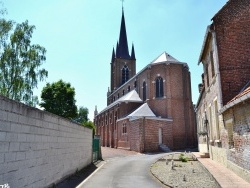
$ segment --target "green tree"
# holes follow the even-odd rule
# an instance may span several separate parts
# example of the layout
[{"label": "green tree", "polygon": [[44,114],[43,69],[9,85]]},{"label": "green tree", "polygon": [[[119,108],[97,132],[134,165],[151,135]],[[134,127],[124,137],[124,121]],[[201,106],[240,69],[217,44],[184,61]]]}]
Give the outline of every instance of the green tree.
[{"label": "green tree", "polygon": [[28,21],[18,24],[12,21],[8,21],[4,19],[0,19],[0,94],[1,94],[11,99],[24,102],[25,103],[34,106],[38,103],[37,97],[33,95],[33,89],[37,87],[38,81],[42,81],[48,76],[48,72],[44,69],[39,67],[45,62],[46,58],[46,49],[38,44],[31,44],[31,40],[32,36],[35,26],[28,24]]},{"label": "green tree", "polygon": [[75,90],[71,85],[70,83],[67,83],[61,80],[57,82],[51,83],[53,84],[47,83],[46,85],[43,89],[41,95],[42,103],[41,101],[40,106],[44,108],[46,112],[47,111],[56,114],[63,117],[71,119],[75,119],[77,116],[77,107],[75,103],[76,102],[75,97]]},{"label": "green tree", "polygon": [[81,107],[78,109],[77,116],[74,120],[79,123],[82,124],[83,124],[88,121],[88,115],[89,113],[88,108],[84,107]]},{"label": "green tree", "polygon": [[85,121],[87,122],[83,123],[83,126],[93,129],[93,138],[95,134],[95,126],[93,122],[91,121]]},{"label": "green tree", "polygon": [[78,110],[77,117],[73,120],[75,121],[83,126],[93,129],[93,137],[95,134],[95,127],[93,122],[91,121],[89,121],[88,116],[89,113],[88,108],[84,107],[80,107]]}]

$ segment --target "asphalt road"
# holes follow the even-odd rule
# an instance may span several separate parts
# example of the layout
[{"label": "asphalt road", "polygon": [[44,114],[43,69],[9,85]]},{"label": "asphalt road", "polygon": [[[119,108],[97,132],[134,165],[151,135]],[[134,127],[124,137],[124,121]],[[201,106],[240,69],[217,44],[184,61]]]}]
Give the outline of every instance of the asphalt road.
[{"label": "asphalt road", "polygon": [[123,157],[116,157],[107,159],[104,165],[100,168],[80,185],[78,188],[82,187],[83,188],[158,188],[165,187],[153,177],[150,171],[150,165],[156,161],[159,158],[166,154],[137,154],[139,155],[134,155]]}]

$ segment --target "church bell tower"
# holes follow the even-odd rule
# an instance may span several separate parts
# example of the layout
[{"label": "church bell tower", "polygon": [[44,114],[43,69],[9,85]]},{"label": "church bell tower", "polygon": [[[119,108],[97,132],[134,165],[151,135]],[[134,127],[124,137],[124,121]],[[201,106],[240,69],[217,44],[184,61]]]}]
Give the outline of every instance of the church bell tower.
[{"label": "church bell tower", "polygon": [[109,93],[111,94],[118,88],[124,84],[132,77],[136,74],[136,61],[135,54],[134,45],[132,44],[131,54],[129,54],[128,44],[127,40],[126,27],[125,22],[124,11],[122,7],[122,16],[121,20],[120,33],[119,40],[116,45],[116,51],[113,47],[112,53],[111,64],[111,78],[110,89]]}]

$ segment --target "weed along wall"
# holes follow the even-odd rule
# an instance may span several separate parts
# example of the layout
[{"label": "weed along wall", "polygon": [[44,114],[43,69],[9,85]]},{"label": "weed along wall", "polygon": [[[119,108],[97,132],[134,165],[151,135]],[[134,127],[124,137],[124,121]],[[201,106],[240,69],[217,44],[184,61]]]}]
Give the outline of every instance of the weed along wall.
[{"label": "weed along wall", "polygon": [[33,108],[27,106],[21,103],[0,96],[0,185],[8,184],[11,187],[48,187],[80,169],[88,165],[92,162],[92,130],[78,125],[58,116]]}]

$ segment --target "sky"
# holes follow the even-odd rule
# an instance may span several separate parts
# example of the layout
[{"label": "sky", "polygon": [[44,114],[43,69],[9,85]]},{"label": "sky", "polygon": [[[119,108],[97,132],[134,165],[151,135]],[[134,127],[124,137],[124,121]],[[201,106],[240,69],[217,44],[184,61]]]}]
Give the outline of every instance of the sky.
[{"label": "sky", "polygon": [[[8,13],[3,18],[14,20],[18,23],[28,20],[30,25],[35,25],[36,29],[33,34],[32,41],[33,44],[38,44],[46,48],[46,61],[42,67],[48,71],[48,78],[44,81],[39,83],[37,88],[34,90],[34,94],[40,97],[42,89],[47,83],[55,82],[61,79],[66,82],[69,82],[75,89],[76,94],[75,99],[78,107],[83,106],[89,108],[89,119],[93,120],[95,104],[99,112],[106,107],[107,99],[107,92],[110,85],[110,64],[112,52],[112,48],[116,46],[119,35],[122,11],[122,2],[119,0],[1,0]],[[134,43],[136,59],[136,68],[138,72],[162,53],[165,51],[179,61],[188,63],[191,74],[192,96],[193,103],[196,104],[199,96],[198,88],[198,84],[201,83],[202,65],[198,66],[198,61],[207,27],[211,22],[212,17],[226,4],[227,0],[156,0],[152,1],[134,0],[125,0],[123,4],[129,48],[129,52],[131,52],[132,43]]]}]

